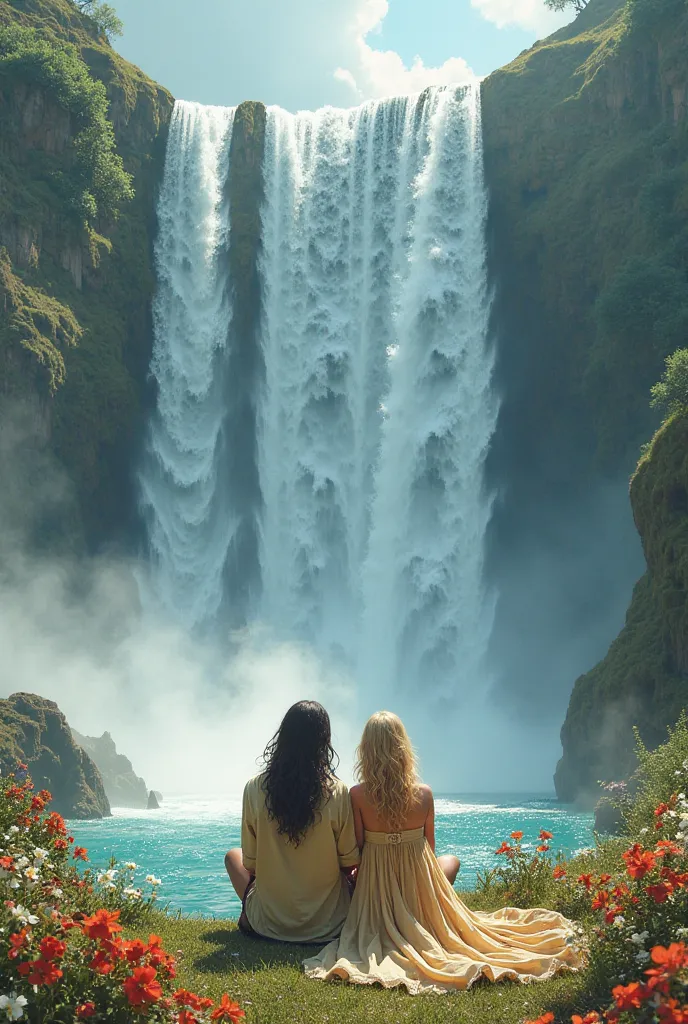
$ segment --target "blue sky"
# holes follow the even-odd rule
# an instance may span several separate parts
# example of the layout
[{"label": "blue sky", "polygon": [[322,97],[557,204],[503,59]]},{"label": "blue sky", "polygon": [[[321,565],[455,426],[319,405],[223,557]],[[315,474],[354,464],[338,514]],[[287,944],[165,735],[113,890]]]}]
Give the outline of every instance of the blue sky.
[{"label": "blue sky", "polygon": [[110,0],[125,23],[125,34],[117,43],[118,50],[180,98],[232,106],[245,99],[258,99],[294,110],[331,104],[348,106],[370,98],[416,91],[426,85],[465,80],[474,75],[482,76],[507,62],[528,46],[568,20],[546,11],[543,0],[288,0],[123,0]]}]

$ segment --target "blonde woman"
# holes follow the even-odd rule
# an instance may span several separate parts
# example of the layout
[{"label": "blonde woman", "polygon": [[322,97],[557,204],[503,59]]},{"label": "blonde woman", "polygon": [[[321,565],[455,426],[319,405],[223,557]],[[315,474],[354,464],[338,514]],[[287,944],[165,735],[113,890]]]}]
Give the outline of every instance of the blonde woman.
[{"label": "blonde woman", "polygon": [[355,830],[362,857],[355,893],[340,938],[329,943],[318,955],[303,962],[308,976],[315,979],[340,978],[356,984],[380,984],[386,988],[404,986],[412,994],[465,989],[481,977],[496,981],[508,978],[526,982],[548,979],[561,970],[581,967],[580,957],[572,944],[572,925],[559,914],[542,909],[523,910],[508,907],[491,914],[469,911],[451,886],[460,866],[456,858],[434,856],[434,804],[431,789],[419,782],[415,755],[402,721],[394,714],[384,711],[374,714],[366,724],[358,750],[356,771],[361,784],[351,790]]}]

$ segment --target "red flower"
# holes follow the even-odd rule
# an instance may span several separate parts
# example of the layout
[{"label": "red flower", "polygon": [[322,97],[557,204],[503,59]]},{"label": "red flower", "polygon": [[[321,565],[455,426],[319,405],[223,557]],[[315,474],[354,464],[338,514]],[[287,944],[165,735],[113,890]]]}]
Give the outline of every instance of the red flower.
[{"label": "red flower", "polygon": [[670,840],[662,839],[657,842],[655,850],[655,855],[659,857],[664,856],[680,855],[682,853],[682,849],[674,842]]},{"label": "red flower", "polygon": [[154,935],[150,935],[147,951],[149,962],[159,968],[163,968],[169,978],[174,978],[176,974],[174,957],[167,953],[162,947],[162,940],[160,936]]},{"label": "red flower", "polygon": [[606,885],[611,879],[611,875],[607,874],[601,874],[599,877],[599,885],[602,886]]},{"label": "red flower", "polygon": [[549,850],[550,848],[548,844],[544,843],[542,844],[537,846],[536,850],[538,851],[536,852],[545,852]]},{"label": "red flower", "polygon": [[53,835],[60,835],[65,836],[67,831],[64,820],[60,814],[56,812],[51,812],[45,823],[48,832]]},{"label": "red flower", "polygon": [[637,842],[631,849],[624,852],[622,856],[626,863],[628,873],[633,879],[638,880],[642,879],[645,875],[655,867],[656,859],[654,854],[648,850],[644,850]]},{"label": "red flower", "polygon": [[597,1024],[602,1021],[602,1019],[597,1011],[591,1011],[583,1017],[579,1015],[573,1015],[571,1018],[572,1024]]},{"label": "red flower", "polygon": [[685,943],[671,943],[668,948],[660,945],[655,946],[651,951],[651,958],[653,962],[661,966],[669,974],[675,974],[684,967],[688,967],[688,948]]},{"label": "red flower", "polygon": [[[245,1012],[240,1008],[239,1004],[230,1000],[228,995],[224,993],[217,1007],[210,1015],[211,1020],[224,1021],[229,1021],[235,1024],[242,1018],[245,1017]],[[547,1022],[543,1017],[540,1024],[547,1024],[555,1019],[551,1014]]]},{"label": "red flower", "polygon": [[101,976],[106,976],[114,971],[116,964],[107,951],[99,950],[88,964],[89,968]]},{"label": "red flower", "polygon": [[73,853],[73,859],[76,860],[88,861],[87,850],[86,848],[79,846],[75,846]]},{"label": "red flower", "polygon": [[655,808],[654,814],[656,817],[660,817],[670,810],[669,804],[665,803],[660,803],[656,809]]},{"label": "red flower", "polygon": [[565,868],[561,865],[557,865],[553,870],[553,878],[556,880],[566,877],[567,873]]},{"label": "red flower", "polygon": [[593,899],[592,904],[592,909],[604,909],[609,905],[610,901],[609,893],[605,890],[600,890]]},{"label": "red flower", "polygon": [[15,870],[13,858],[10,856],[4,856],[0,858],[0,868],[4,869],[5,871],[14,872]]},{"label": "red flower", "polygon": [[95,1005],[92,1001],[88,1001],[77,1007],[75,1011],[76,1018],[80,1020],[86,1019],[91,1017],[96,1013],[96,1009]]},{"label": "red flower", "polygon": [[550,832],[545,830],[541,830],[539,834],[540,840],[544,843],[553,838],[553,834]]},{"label": "red flower", "polygon": [[147,946],[141,940],[137,939],[123,943],[123,949],[127,960],[131,963],[136,963],[143,959],[147,951]]},{"label": "red flower", "polygon": [[46,789],[44,789],[39,792],[38,796],[44,801],[45,805],[52,801],[52,794]]},{"label": "red flower", "polygon": [[507,854],[513,851],[513,847],[506,841],[503,841],[500,847],[495,852],[496,855]]},{"label": "red flower", "polygon": [[619,985],[615,987],[612,991],[617,1007],[621,1010],[627,1010],[638,1008],[648,999],[651,994],[651,990],[645,985],[637,981],[625,986]]},{"label": "red flower", "polygon": [[666,882],[659,882],[657,884],[645,887],[645,892],[653,899],[655,903],[660,904],[665,902],[670,894],[674,891],[674,887],[670,884]]},{"label": "red flower", "polygon": [[38,811],[42,811],[45,806],[45,801],[38,795],[34,795],[31,801],[31,810]]},{"label": "red flower", "polygon": [[198,1019],[195,1013],[191,1010],[185,1009],[181,1009],[178,1013],[177,1020],[178,1024],[198,1024]]},{"label": "red flower", "polygon": [[67,841],[63,838],[56,838],[54,841],[54,848],[59,851],[64,851],[68,849],[68,845]]},{"label": "red flower", "polygon": [[522,839],[524,834],[523,831],[515,831],[510,834],[510,837],[518,842]]},{"label": "red flower", "polygon": [[55,966],[53,962],[39,958],[39,959],[20,964],[18,967],[19,974],[27,978],[29,984],[34,985],[44,985],[49,986],[55,983],[62,976],[63,972]]},{"label": "red flower", "polygon": [[617,905],[609,907],[605,913],[605,919],[606,923],[610,924],[614,921],[616,917],[623,913],[623,907]]},{"label": "red flower", "polygon": [[24,927],[19,933],[14,934],[9,937],[10,948],[8,954],[9,959],[16,959],[19,955],[29,944],[31,940],[31,934],[28,928]]},{"label": "red flower", "polygon": [[577,880],[578,883],[584,885],[588,891],[592,888],[592,874],[581,874]]},{"label": "red flower", "polygon": [[133,974],[124,980],[123,987],[130,1005],[137,1007],[156,1002],[161,998],[163,993],[161,985],[156,979],[156,972],[154,968],[149,966],[134,968]]},{"label": "red flower", "polygon": [[190,991],[181,989],[175,992],[173,996],[174,1001],[180,1006],[184,1006],[196,1011],[201,1011],[209,1008],[213,1006],[213,1000],[206,997],[201,997]]},{"label": "red flower", "polygon": [[118,922],[120,911],[109,912],[105,909],[99,909],[95,914],[90,917],[86,917],[82,920],[81,925],[83,931],[89,938],[96,939],[109,939],[123,928]]},{"label": "red flower", "polygon": [[48,935],[41,939],[39,946],[40,953],[43,958],[49,961],[63,957],[66,950],[66,944],[53,936]]}]

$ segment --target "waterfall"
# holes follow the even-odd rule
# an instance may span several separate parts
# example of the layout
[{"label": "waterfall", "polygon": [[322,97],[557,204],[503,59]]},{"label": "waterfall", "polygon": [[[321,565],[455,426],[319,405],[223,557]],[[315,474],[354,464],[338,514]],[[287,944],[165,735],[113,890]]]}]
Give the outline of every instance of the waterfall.
[{"label": "waterfall", "polygon": [[140,475],[141,503],[148,530],[151,565],[149,586],[161,607],[189,627],[206,624],[216,616],[223,602],[225,567],[236,526],[228,501],[231,484],[226,475],[226,368],[231,326],[231,304],[223,266],[229,242],[228,204],[224,195],[234,110],[177,101],[171,123],[158,211],[159,228],[155,251],[158,285],[153,307],[154,335],[151,374],[157,387],[157,405],[149,425],[144,462]]},{"label": "waterfall", "polygon": [[[326,109],[293,115],[272,107],[267,114],[259,275],[263,300],[258,334],[261,374],[253,382],[257,434],[251,439],[261,500],[254,508],[261,582],[247,615],[280,637],[303,640],[353,672],[363,690],[383,694],[426,687],[441,697],[468,691],[477,684],[491,624],[483,586],[484,541],[492,504],[483,482],[484,461],[496,421],[490,344],[479,91],[478,86],[430,88],[418,96],[372,102],[351,110]],[[223,195],[232,112],[181,104],[175,112],[160,208],[154,373],[159,395],[142,480],[157,592],[192,625],[212,618],[242,590],[228,559],[237,526],[226,450],[233,379],[226,375],[226,351],[231,342],[231,283],[223,279],[221,254],[230,231]]]},{"label": "waterfall", "polygon": [[489,632],[482,585],[484,537],[491,505],[483,486],[483,465],[498,411],[491,391],[492,357],[487,344],[488,302],[484,226],[486,210],[477,87],[428,90],[419,97],[373,102],[351,111],[329,109],[293,116],[275,108],[269,111],[265,159],[262,274],[264,301],[262,338],[266,377],[260,402],[259,469],[264,505],[261,536],[262,618],[288,635],[297,635],[345,659],[365,687],[384,692],[428,681],[436,693],[451,694],[475,681]]}]

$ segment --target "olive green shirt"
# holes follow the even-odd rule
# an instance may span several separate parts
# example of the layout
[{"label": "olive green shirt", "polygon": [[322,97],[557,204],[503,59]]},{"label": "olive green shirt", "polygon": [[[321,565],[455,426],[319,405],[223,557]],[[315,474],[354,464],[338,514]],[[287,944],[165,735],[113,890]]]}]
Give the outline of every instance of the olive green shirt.
[{"label": "olive green shirt", "polygon": [[276,822],[268,817],[262,785],[263,774],[249,780],[244,790],[242,816],[242,850],[244,867],[256,875],[255,884],[246,898],[245,907],[247,919],[254,930],[265,937],[295,942],[326,941],[338,935],[348,912],[350,901],[349,891],[340,869],[358,865],[360,858],[355,836],[353,816],[348,789],[341,781],[335,780],[333,792],[320,808],[315,823],[298,846],[294,846],[287,837],[278,833]]}]

